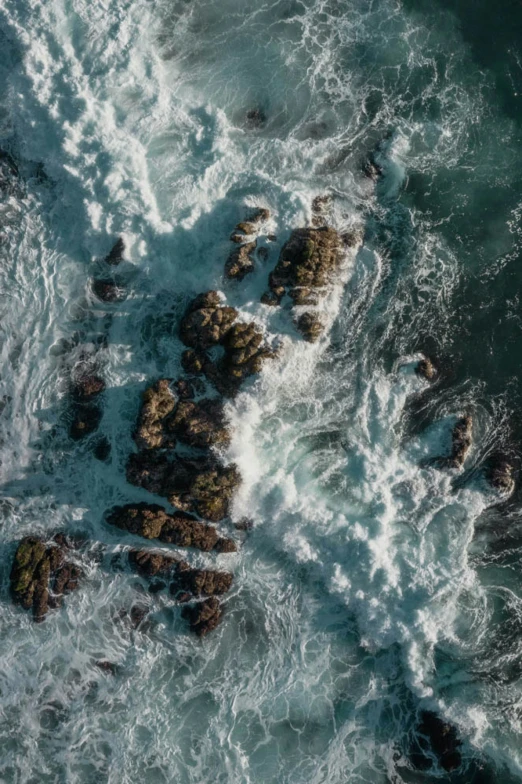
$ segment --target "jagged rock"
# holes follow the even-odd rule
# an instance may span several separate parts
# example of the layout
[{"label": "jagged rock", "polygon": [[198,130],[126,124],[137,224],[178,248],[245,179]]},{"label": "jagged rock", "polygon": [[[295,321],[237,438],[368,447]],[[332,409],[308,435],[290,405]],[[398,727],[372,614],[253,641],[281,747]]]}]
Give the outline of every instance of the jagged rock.
[{"label": "jagged rock", "polygon": [[190,349],[186,349],[181,356],[181,363],[184,370],[188,373],[198,375],[204,372],[204,368],[205,364],[208,359],[203,353]]},{"label": "jagged rock", "polygon": [[73,418],[69,428],[69,435],[74,440],[79,440],[94,432],[98,427],[104,413],[100,407],[93,405],[77,405],[73,411]]},{"label": "jagged rock", "polygon": [[205,596],[223,595],[230,590],[233,580],[233,575],[229,572],[191,568],[188,564],[183,562],[178,565],[176,574],[170,588],[171,593],[174,594],[178,591],[185,593],[189,593],[196,597]]},{"label": "jagged rock", "polygon": [[130,566],[141,576],[149,578],[153,577],[160,573],[165,573],[172,569],[178,560],[172,556],[156,552],[144,550],[134,550],[129,551],[128,558]]},{"label": "jagged rock", "polygon": [[195,392],[193,383],[185,379],[181,379],[174,383],[174,388],[179,399],[184,401],[193,399],[195,396]]},{"label": "jagged rock", "polygon": [[431,381],[436,377],[437,373],[436,369],[433,364],[429,358],[422,358],[418,363],[415,369],[416,374],[425,379]]},{"label": "jagged rock", "polygon": [[420,716],[421,721],[418,727],[418,732],[427,740],[432,751],[436,756],[442,768],[448,772],[454,771],[461,766],[462,758],[459,749],[461,742],[458,737],[455,727],[445,722],[434,713],[429,711],[423,711]]},{"label": "jagged rock", "polygon": [[109,253],[105,258],[106,262],[111,265],[117,265],[124,259],[125,245],[124,240],[120,237],[116,242],[113,247]]},{"label": "jagged rock", "polygon": [[193,547],[202,551],[219,550],[224,542],[230,542],[235,547],[234,543],[229,540],[221,538],[214,527],[199,521],[185,512],[168,513],[159,505],[142,502],[114,507],[107,515],[107,522],[129,532],[143,537],[147,539],[158,539],[164,543],[185,547]]},{"label": "jagged rock", "polygon": [[488,480],[492,487],[503,494],[510,494],[514,490],[515,482],[513,475],[514,468],[512,464],[501,455],[495,455],[490,459],[486,474]]},{"label": "jagged rock", "polygon": [[149,592],[153,594],[159,593],[167,587],[167,584],[162,580],[153,580],[149,585]]},{"label": "jagged rock", "polygon": [[[297,305],[314,304],[318,301],[316,289],[320,289],[328,285],[339,267],[341,258],[341,239],[337,231],[330,227],[325,226],[320,228],[306,228],[293,230],[290,238],[281,251],[277,265],[269,277],[269,292],[264,294],[261,301],[268,305],[278,305],[286,292]],[[317,320],[310,334],[315,334],[318,326]]]},{"label": "jagged rock", "polygon": [[96,279],[92,281],[92,291],[100,301],[111,303],[121,301],[126,297],[125,290],[114,281],[106,279]]},{"label": "jagged rock", "polygon": [[73,384],[73,394],[75,398],[81,401],[85,401],[89,400],[103,392],[106,386],[104,380],[99,376],[92,374],[85,374],[78,377]]},{"label": "jagged rock", "polygon": [[332,196],[328,194],[320,195],[315,197],[312,202],[312,225],[315,227],[325,226],[327,221],[328,216],[331,210],[332,202]]},{"label": "jagged rock", "polygon": [[189,622],[191,630],[201,637],[207,634],[218,626],[222,618],[222,610],[219,600],[215,597],[211,597],[192,606],[184,607],[181,614],[183,618]]},{"label": "jagged rock", "polygon": [[245,276],[254,270],[254,262],[250,255],[256,248],[256,241],[247,243],[232,251],[227,260],[225,267],[225,277],[241,281]]},{"label": "jagged rock", "polygon": [[220,305],[219,295],[213,290],[197,297],[190,305],[181,323],[180,335],[182,342],[190,348],[201,349],[207,349],[220,343],[232,325],[238,314],[234,308]]},{"label": "jagged rock", "polygon": [[324,330],[324,324],[318,316],[310,312],[306,312],[297,318],[296,325],[297,327],[307,342],[316,342]]},{"label": "jagged rock", "polygon": [[260,129],[265,125],[266,121],[266,116],[263,110],[259,107],[255,107],[247,111],[245,117],[245,127],[250,130]]},{"label": "jagged rock", "polygon": [[230,439],[229,432],[225,424],[225,418],[222,401],[213,399],[204,399],[197,402],[191,401],[179,401],[173,413],[168,419],[166,425],[167,431],[180,441],[196,448],[205,448],[219,445],[223,446],[229,443]]},{"label": "jagged rock", "polygon": [[459,418],[452,431],[452,444],[450,460],[451,465],[458,467],[462,466],[471,446],[472,440],[472,418],[470,414]]},{"label": "jagged rock", "polygon": [[161,379],[143,392],[142,405],[139,417],[137,430],[134,436],[135,441],[140,449],[151,449],[163,446],[175,446],[175,438],[168,442],[165,432],[165,419],[174,409],[176,405],[176,399],[171,391],[169,379]]},{"label": "jagged rock", "polygon": [[26,609],[32,609],[34,620],[41,623],[49,609],[60,606],[64,595],[76,589],[82,573],[77,565],[66,560],[70,548],[66,537],[57,535],[52,542],[46,542],[43,538],[28,536],[21,540],[15,554],[10,575],[11,591],[14,601]]}]

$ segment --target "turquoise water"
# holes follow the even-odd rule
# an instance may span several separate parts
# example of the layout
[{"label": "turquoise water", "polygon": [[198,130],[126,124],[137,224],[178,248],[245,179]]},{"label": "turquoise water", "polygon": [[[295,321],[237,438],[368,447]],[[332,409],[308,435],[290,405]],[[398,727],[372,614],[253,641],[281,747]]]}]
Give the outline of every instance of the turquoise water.
[{"label": "turquoise water", "polygon": [[[507,784],[522,780],[520,684],[520,494],[500,505],[481,474],[488,455],[501,448],[517,466],[522,435],[520,369],[521,98],[520,9],[487,3],[335,0],[149,2],[145,0],[5,0],[0,7],[0,147],[12,157],[0,159],[2,332],[1,417],[0,780],[10,784],[70,783],[370,784],[445,781]],[[141,392],[152,378],[180,374],[178,322],[191,296],[211,288],[263,328],[270,342],[282,341],[281,354],[227,406],[233,437],[228,456],[239,464],[244,480],[222,532],[241,537],[241,550],[218,561],[236,575],[222,626],[203,641],[191,636],[169,596],[149,596],[137,576],[112,568],[112,556],[138,540],[104,523],[104,512],[111,504],[154,499],[124,481]],[[333,225],[363,232],[362,246],[347,255],[338,284],[325,304],[330,330],[316,346],[301,342],[287,315],[259,304],[268,276],[291,229],[310,222],[312,198],[327,191],[334,196]],[[19,538],[63,528],[105,547],[90,563],[81,588],[39,626],[9,600],[9,568]],[[84,354],[94,354],[107,383],[101,429],[113,448],[108,464],[95,460],[90,441],[74,443],[67,436],[65,380]],[[463,768],[453,774],[413,770],[408,754],[420,710],[428,708],[455,724],[462,739]],[[222,280],[230,230],[256,204],[271,208],[269,256],[239,286]],[[447,442],[455,416],[470,408],[474,415],[474,444],[463,471],[457,475],[429,466]],[[117,268],[129,296],[116,306],[95,300],[89,285],[119,235],[125,237],[127,260]],[[149,627],[132,631],[114,618],[137,599],[151,606]],[[412,371],[421,352],[432,357],[442,373],[431,388]],[[368,153],[374,151],[384,175],[375,185],[361,170]],[[120,665],[114,677],[95,667],[101,658]],[[261,127],[252,127],[245,116],[255,107],[265,116]],[[254,529],[239,535],[232,524],[248,515]],[[217,564],[212,554],[190,554],[193,564]]]}]

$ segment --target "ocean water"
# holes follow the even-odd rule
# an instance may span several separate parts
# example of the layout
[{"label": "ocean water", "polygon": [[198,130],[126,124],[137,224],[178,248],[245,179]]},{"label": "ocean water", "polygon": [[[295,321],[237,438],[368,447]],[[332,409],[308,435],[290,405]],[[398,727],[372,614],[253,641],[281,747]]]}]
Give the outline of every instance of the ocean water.
[{"label": "ocean water", "polygon": [[[1,414],[0,781],[10,784],[163,784],[394,784],[437,781],[512,784],[522,781],[522,609],[520,492],[501,500],[483,480],[487,456],[501,449],[518,468],[522,435],[521,341],[522,137],[522,7],[483,0],[242,0],[3,0],[0,6],[0,166]],[[227,567],[236,575],[221,627],[202,641],[191,636],[169,596],[150,596],[137,576],[113,568],[113,555],[140,541],[105,524],[104,511],[113,504],[156,498],[126,483],[125,468],[142,391],[153,378],[180,375],[178,323],[191,296],[212,288],[259,325],[281,353],[226,406],[233,437],[226,457],[236,461],[244,477],[229,520],[219,527],[242,542],[234,555],[188,554],[190,562]],[[338,281],[324,304],[329,330],[316,345],[303,343],[287,311],[267,308],[258,301],[290,230],[310,223],[312,198],[326,192],[333,195],[333,226],[361,231],[362,245],[347,254]],[[81,587],[39,625],[10,601],[8,570],[19,538],[60,529],[87,537],[93,555]],[[87,355],[107,380],[100,430],[113,447],[108,463],[94,459],[92,439],[73,443],[67,435],[67,377]],[[454,773],[416,771],[408,756],[420,711],[433,710],[458,727],[464,765]],[[232,226],[257,205],[271,209],[267,258],[239,285],[222,279]],[[456,416],[472,410],[475,440],[463,472],[439,471],[429,462],[446,448]],[[118,304],[102,304],[91,294],[90,281],[105,270],[102,260],[120,235],[126,240],[126,260],[116,269],[128,296]],[[133,631],[116,618],[136,600],[151,606],[148,626]],[[414,365],[423,353],[441,370],[433,386],[415,376]],[[363,175],[363,163],[372,150],[384,173],[376,184]],[[114,677],[95,667],[100,658],[119,665]],[[239,534],[232,525],[247,516],[253,529]],[[263,112],[261,128],[246,120],[251,109]]]}]

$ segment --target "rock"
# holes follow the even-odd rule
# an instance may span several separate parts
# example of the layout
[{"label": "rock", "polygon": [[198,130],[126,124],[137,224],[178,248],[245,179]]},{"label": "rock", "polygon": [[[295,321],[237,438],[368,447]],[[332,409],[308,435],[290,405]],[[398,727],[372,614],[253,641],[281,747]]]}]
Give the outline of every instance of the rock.
[{"label": "rock", "polygon": [[132,626],[136,629],[141,625],[148,614],[150,610],[146,607],[141,605],[133,605],[129,613],[129,619]]},{"label": "rock", "polygon": [[472,440],[472,418],[470,414],[459,418],[452,431],[452,444],[450,460],[450,464],[456,467],[461,467],[463,464],[471,446]]},{"label": "rock", "polygon": [[437,373],[436,369],[433,364],[429,358],[422,358],[418,363],[415,369],[416,374],[425,379],[431,382],[436,377]]},{"label": "rock", "polygon": [[244,531],[250,531],[253,527],[253,521],[250,519],[245,517],[234,523],[235,530]]},{"label": "rock", "polygon": [[73,384],[73,394],[76,399],[80,401],[87,401],[103,392],[106,386],[104,380],[99,376],[92,374],[85,374],[78,377]]},{"label": "rock", "polygon": [[197,402],[191,401],[181,401],[177,404],[173,413],[168,419],[166,425],[167,431],[180,441],[195,448],[206,448],[219,445],[224,446],[230,442],[230,435],[225,423],[225,417],[222,401],[213,399],[204,399]]},{"label": "rock", "polygon": [[249,223],[257,225],[268,221],[270,217],[270,209],[261,207],[256,209],[247,219]]},{"label": "rock", "polygon": [[141,503],[113,507],[107,515],[107,522],[131,533],[149,539],[158,539],[164,543],[185,547],[192,547],[204,551],[221,548],[222,542],[232,541],[221,538],[214,527],[199,521],[186,512],[177,512],[169,515],[160,505]]},{"label": "rock", "polygon": [[222,618],[222,612],[219,600],[215,597],[211,597],[192,606],[184,607],[181,614],[183,619],[188,620],[191,630],[201,637],[203,637],[218,626]]},{"label": "rock", "polygon": [[247,221],[237,223],[236,230],[241,232],[245,235],[254,235],[257,231],[257,227],[255,223]]},{"label": "rock", "polygon": [[225,349],[225,353],[220,365],[225,391],[228,387],[228,393],[238,388],[242,381],[249,375],[259,373],[265,360],[274,357],[274,352],[270,349],[263,345],[263,335],[258,329],[254,322],[245,323],[239,322],[232,326],[223,339],[223,345]]},{"label": "rock", "polygon": [[332,206],[332,196],[328,194],[320,195],[315,197],[312,202],[312,225],[315,227],[325,226]]},{"label": "rock", "polygon": [[376,181],[382,176],[384,171],[382,166],[378,164],[373,153],[372,152],[364,162],[362,168],[364,175],[371,180]]},{"label": "rock", "polygon": [[94,662],[94,665],[101,670],[106,673],[115,676],[118,672],[119,668],[117,664],[114,663],[107,660],[99,660]]},{"label": "rock", "polygon": [[247,111],[245,117],[245,127],[249,130],[254,130],[262,128],[266,122],[266,116],[263,110],[259,107],[255,107]]},{"label": "rock", "polygon": [[69,429],[69,435],[74,440],[79,440],[89,435],[97,429],[104,413],[100,407],[93,405],[77,405],[73,410],[73,417]]},{"label": "rock", "polygon": [[234,308],[221,305],[217,292],[211,291],[197,297],[189,306],[181,323],[180,336],[183,343],[190,348],[201,349],[207,349],[220,343],[232,325],[238,314]]},{"label": "rock", "polygon": [[129,551],[128,558],[130,567],[142,577],[151,578],[158,574],[167,572],[173,568],[178,560],[172,556],[152,551],[144,550],[136,550],[134,549]]},{"label": "rock", "polygon": [[169,379],[161,379],[152,386],[146,389],[142,396],[142,405],[139,417],[138,424],[134,439],[140,449],[151,449],[166,446],[175,446],[175,439],[166,439],[165,428],[165,419],[174,409],[176,405],[176,399],[171,391]]},{"label": "rock", "polygon": [[267,236],[267,240],[271,242],[276,242],[277,240],[277,236],[274,234],[268,234]]},{"label": "rock", "polygon": [[186,349],[181,356],[181,363],[184,370],[188,373],[198,375],[204,372],[204,367],[208,359],[204,354],[191,349]]},{"label": "rock", "polygon": [[174,387],[177,395],[180,400],[190,400],[195,397],[195,393],[194,386],[190,381],[185,379],[182,379],[175,382]]},{"label": "rock", "polygon": [[105,279],[96,279],[92,281],[92,290],[96,297],[102,301],[109,303],[118,302],[124,299],[126,295],[124,289],[116,284],[113,280]]},{"label": "rock", "polygon": [[175,594],[177,590],[183,593],[189,593],[195,597],[221,595],[225,594],[230,590],[233,580],[233,575],[228,572],[202,569],[193,569],[187,563],[182,562],[178,567],[175,577],[171,585],[170,590],[171,594]]},{"label": "rock", "polygon": [[105,462],[109,459],[111,452],[111,445],[109,441],[106,437],[102,436],[103,437],[99,438],[94,446],[93,453],[95,458],[101,462]]},{"label": "rock", "polygon": [[245,276],[254,271],[254,262],[250,255],[256,249],[256,242],[255,241],[240,246],[231,253],[228,258],[225,265],[225,276],[229,279],[233,279],[241,281]]},{"label": "rock", "polygon": [[456,730],[453,726],[445,722],[434,713],[429,711],[423,711],[420,717],[421,721],[418,727],[418,732],[425,737],[443,769],[449,772],[453,771],[460,767],[462,759],[459,749],[461,742],[458,738]]},{"label": "rock", "polygon": [[57,536],[50,543],[39,537],[28,536],[21,540],[14,557],[10,576],[11,592],[14,601],[26,609],[32,609],[34,620],[41,623],[49,609],[60,606],[64,595],[77,589],[82,570],[76,565],[66,560],[70,549],[66,536]]},{"label": "rock", "polygon": [[310,312],[306,312],[297,319],[296,324],[297,327],[307,342],[316,342],[324,330],[324,325],[318,316]]},{"label": "rock", "polygon": [[105,258],[106,262],[111,265],[117,265],[124,259],[125,245],[124,240],[120,237],[116,242],[113,247],[109,253]]},{"label": "rock", "polygon": [[244,234],[234,231],[230,236],[230,241],[231,241],[237,244],[240,244],[245,242],[245,238]]},{"label": "rock", "polygon": [[149,592],[153,594],[159,593],[167,587],[167,584],[162,580],[152,580],[149,585]]},{"label": "rock", "polygon": [[506,495],[513,492],[515,485],[515,481],[513,475],[514,468],[512,464],[501,455],[494,455],[490,460],[486,472],[487,479],[493,488]]},{"label": "rock", "polygon": [[[280,303],[285,293],[289,294],[295,305],[317,304],[318,298],[317,289],[321,289],[328,285],[339,267],[341,258],[341,239],[337,231],[330,227],[325,226],[320,228],[295,229],[281,251],[277,265],[269,277],[270,292],[262,296],[262,304],[275,305]],[[319,333],[319,321],[315,316],[303,321],[303,333],[306,339],[316,340]],[[299,322],[304,317],[300,315]]]}]

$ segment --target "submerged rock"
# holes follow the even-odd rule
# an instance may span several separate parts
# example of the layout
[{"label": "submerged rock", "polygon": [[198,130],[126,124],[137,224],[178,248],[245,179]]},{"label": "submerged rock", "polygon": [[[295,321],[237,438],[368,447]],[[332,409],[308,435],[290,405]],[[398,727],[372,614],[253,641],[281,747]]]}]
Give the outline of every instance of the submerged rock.
[{"label": "submerged rock", "polygon": [[496,455],[491,458],[487,467],[486,474],[487,479],[492,487],[504,495],[512,494],[515,486],[515,481],[513,476],[514,466],[506,459],[501,455]]},{"label": "submerged rock", "polygon": [[108,255],[105,257],[105,261],[109,264],[114,266],[119,264],[124,258],[125,246],[124,240],[120,237],[115,243]]},{"label": "submerged rock", "polygon": [[113,507],[107,515],[107,522],[131,533],[149,539],[158,539],[164,543],[185,547],[193,547],[202,551],[219,550],[228,543],[236,549],[232,540],[221,538],[214,527],[198,520],[187,513],[183,512],[168,513],[159,505],[141,502],[139,503]]},{"label": "submerged rock", "polygon": [[114,281],[107,279],[94,279],[92,282],[92,290],[96,297],[102,301],[109,303],[118,302],[124,299],[126,295],[125,290]]},{"label": "submerged rock", "polygon": [[103,416],[103,412],[101,408],[95,405],[77,405],[73,410],[73,417],[69,429],[69,435],[74,440],[79,440],[93,433],[98,427]]},{"label": "submerged rock", "polygon": [[183,618],[189,622],[191,630],[201,637],[203,637],[218,626],[222,618],[223,612],[219,600],[215,597],[211,597],[192,606],[184,607],[181,614]]},{"label": "submerged rock", "polygon": [[[442,768],[448,772],[453,771],[460,767],[462,760],[461,754],[459,748],[462,744],[458,737],[455,727],[445,722],[434,713],[430,711],[422,711],[420,718],[420,723],[418,727],[418,732],[428,743],[428,747],[436,756]],[[421,742],[418,744],[427,751],[426,745]]]},{"label": "submerged rock", "polygon": [[64,596],[77,588],[82,572],[77,565],[66,559],[71,549],[65,536],[57,535],[50,542],[38,537],[26,536],[20,543],[15,554],[10,575],[11,593],[15,602],[27,609],[32,609],[34,620],[41,623],[49,609],[60,607]]},{"label": "submerged rock", "polygon": [[93,453],[95,458],[101,462],[105,462],[109,459],[111,452],[111,445],[108,439],[104,436],[103,436],[97,440],[94,446]]},{"label": "submerged rock", "polygon": [[437,370],[429,358],[424,357],[420,360],[415,368],[415,371],[417,375],[429,381],[434,380],[437,374]]},{"label": "submerged rock", "polygon": [[254,107],[246,112],[245,119],[245,127],[250,130],[261,129],[266,123],[266,116],[264,111],[259,107]]}]

